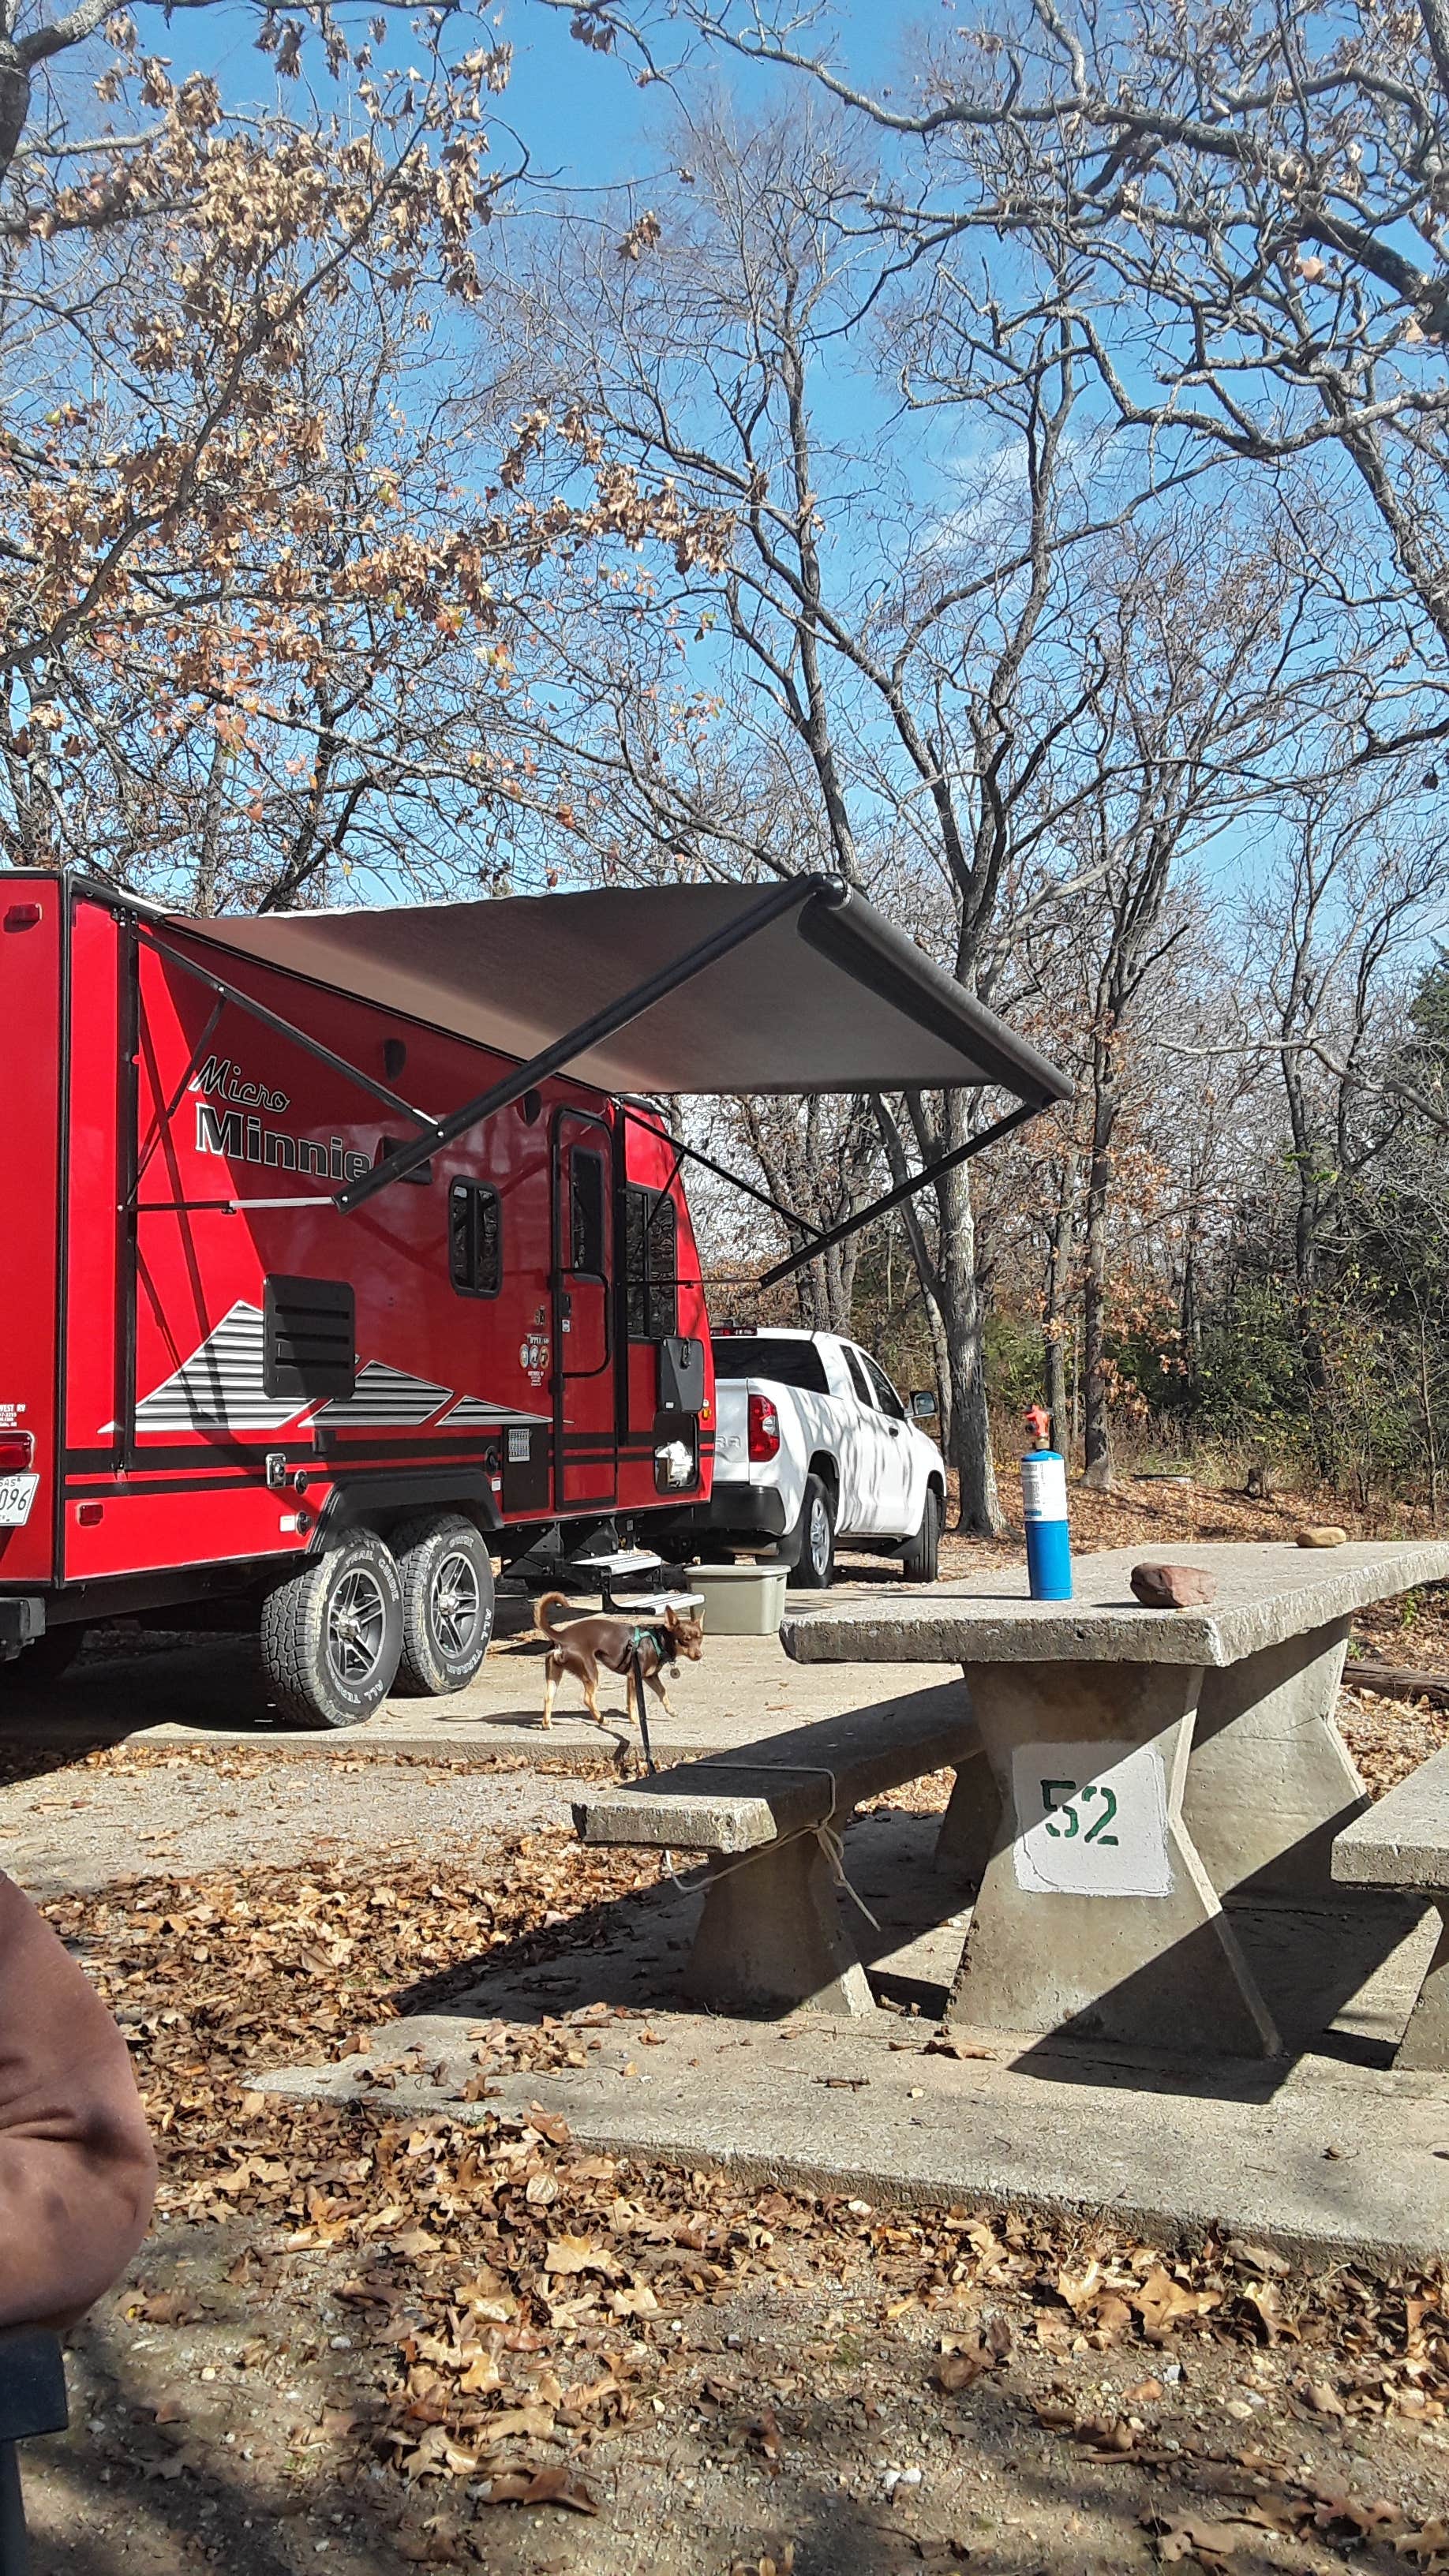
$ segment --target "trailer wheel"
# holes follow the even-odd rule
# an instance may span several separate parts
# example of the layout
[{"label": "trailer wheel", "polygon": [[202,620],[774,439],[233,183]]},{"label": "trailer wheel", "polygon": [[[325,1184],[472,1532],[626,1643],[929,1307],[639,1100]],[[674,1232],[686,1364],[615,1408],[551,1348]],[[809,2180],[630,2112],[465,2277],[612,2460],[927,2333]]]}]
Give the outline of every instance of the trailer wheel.
[{"label": "trailer wheel", "polygon": [[259,1634],[264,1664],[282,1714],[298,1725],[354,1726],[369,1717],[393,1687],[402,1647],[402,1585],[391,1551],[374,1532],[357,1529],[326,1553],[277,1586],[263,1603]]},{"label": "trailer wheel", "polygon": [[463,1689],[481,1667],[491,1637],[494,1618],[494,1584],[490,1550],[475,1524],[459,1512],[414,1517],[393,1530],[391,1544],[402,1582],[403,1641],[398,1688],[414,1695],[441,1696]]}]

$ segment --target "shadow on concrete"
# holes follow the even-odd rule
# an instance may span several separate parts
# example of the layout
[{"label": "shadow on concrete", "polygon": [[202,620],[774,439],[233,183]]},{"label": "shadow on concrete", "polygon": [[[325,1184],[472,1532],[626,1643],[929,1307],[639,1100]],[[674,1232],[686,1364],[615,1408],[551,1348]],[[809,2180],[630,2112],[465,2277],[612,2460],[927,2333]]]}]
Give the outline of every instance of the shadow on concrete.
[{"label": "shadow on concrete", "polygon": [[[1432,1941],[1433,1928],[1415,1901],[1366,1895],[1364,1902],[1326,1911],[1244,1902],[1231,1908],[1231,1923],[1265,1989],[1287,2044],[1274,2058],[1174,2054],[1116,2043],[1084,2014],[1013,2052],[1010,2034],[981,2033],[1015,2070],[1051,2084],[1074,2083],[1150,2095],[1267,2103],[1306,2055],[1379,2071],[1391,2065],[1419,1973],[1412,1948],[1389,1978],[1383,1973],[1406,1942]],[[400,2018],[433,2013],[465,2019],[497,2015],[524,2024],[601,2001],[654,2015],[689,2009],[682,1984],[705,1886],[705,1868],[679,1857],[675,1879],[599,1901],[558,1929],[528,1933],[398,1993],[392,2000]],[[876,1921],[873,1925],[843,1896],[844,1915],[879,2007],[933,2024],[943,2015],[966,1937],[970,1903],[959,1881],[931,1866],[940,1815],[878,1809],[857,1819],[846,1838],[846,1871]],[[1135,2011],[1142,2008],[1147,1985],[1166,2027],[1192,1942],[1216,1945],[1206,1926],[1152,1968],[1122,1983]]]},{"label": "shadow on concrete", "polygon": [[[652,2011],[689,2010],[681,1986],[706,1881],[705,1867],[679,1854],[673,1879],[591,1904],[558,1930],[527,1933],[402,1991],[391,2000],[400,2017],[437,2013],[468,2019],[495,2014],[523,2023],[556,2013],[565,1994],[577,2006],[604,2001]],[[960,1884],[931,1867],[940,1816],[881,1809],[858,1819],[848,1835],[846,1870],[878,1921],[874,1927],[845,1899],[851,1930],[877,1999],[887,2009],[937,2020],[943,2012],[965,1935]]]},{"label": "shadow on concrete", "polygon": [[1110,1989],[1099,2010],[1073,2015],[1056,2031],[1031,2042],[1013,2062],[1017,2070],[1053,2082],[1103,2083],[1105,2066],[1127,2071],[1146,2090],[1255,2102],[1269,2099],[1307,2055],[1374,2070],[1390,2068],[1418,1985],[1412,1950],[1399,1962],[1406,1943],[1426,1948],[1432,1940],[1432,1912],[1415,1899],[1364,1891],[1362,1897],[1340,1905],[1308,1906],[1254,1897],[1251,1880],[1236,1892],[1224,1912],[1283,2041],[1282,2054],[1264,2058],[1194,2056],[1178,2065],[1170,2054],[1116,2045],[1108,2035],[1114,2016],[1153,2019],[1170,2031],[1179,2000],[1202,1968],[1203,1979],[1219,1976],[1217,1937],[1211,1924],[1200,1927],[1164,1955]]}]

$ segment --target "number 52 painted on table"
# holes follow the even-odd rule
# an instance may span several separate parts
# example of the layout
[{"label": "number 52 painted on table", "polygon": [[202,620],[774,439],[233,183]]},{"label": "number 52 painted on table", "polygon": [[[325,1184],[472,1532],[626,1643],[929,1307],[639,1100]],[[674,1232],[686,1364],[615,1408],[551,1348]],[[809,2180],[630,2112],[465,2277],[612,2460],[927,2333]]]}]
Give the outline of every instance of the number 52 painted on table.
[{"label": "number 52 painted on table", "polygon": [[1093,1800],[1104,1802],[1094,1820],[1087,1824],[1083,1839],[1088,1844],[1099,1841],[1105,1846],[1118,1846],[1118,1836],[1107,1830],[1117,1812],[1117,1796],[1106,1782],[1090,1781],[1080,1784],[1072,1779],[1044,1779],[1040,1784],[1046,1834],[1052,1838],[1076,1836],[1083,1821],[1073,1801],[1079,1798],[1084,1811]]},{"label": "number 52 painted on table", "polygon": [[1100,1740],[1019,1744],[1012,1752],[1012,1789],[1014,1805],[1013,1866],[1018,1886],[1034,1894],[1110,1898],[1168,1896],[1174,1881],[1168,1822],[1167,1778],[1163,1753],[1156,1744]]}]

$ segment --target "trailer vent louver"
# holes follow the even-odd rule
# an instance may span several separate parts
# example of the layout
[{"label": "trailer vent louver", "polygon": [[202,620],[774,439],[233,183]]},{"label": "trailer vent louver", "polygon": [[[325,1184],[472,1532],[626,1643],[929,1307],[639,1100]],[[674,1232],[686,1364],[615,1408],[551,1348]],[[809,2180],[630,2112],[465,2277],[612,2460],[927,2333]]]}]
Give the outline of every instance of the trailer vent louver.
[{"label": "trailer vent louver", "polygon": [[266,1280],[264,1308],[264,1380],[267,1397],[300,1399],[350,1397],[356,1383],[355,1302],[352,1285],[338,1281],[276,1275]]}]

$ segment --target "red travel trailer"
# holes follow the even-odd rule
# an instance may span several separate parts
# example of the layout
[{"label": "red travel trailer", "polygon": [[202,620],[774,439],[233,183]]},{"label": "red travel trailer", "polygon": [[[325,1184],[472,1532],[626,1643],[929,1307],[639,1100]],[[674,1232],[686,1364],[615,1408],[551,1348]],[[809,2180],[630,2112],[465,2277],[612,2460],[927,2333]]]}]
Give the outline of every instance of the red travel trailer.
[{"label": "red travel trailer", "polygon": [[1061,1079],[828,878],[768,889],[698,888],[203,922],[157,912],[87,881],[13,871],[0,880],[0,1033],[7,1111],[0,1144],[7,1255],[0,1272],[0,1652],[58,1666],[90,1620],[223,1601],[258,1620],[274,1693],[289,1716],[342,1725],[366,1715],[393,1685],[446,1692],[477,1670],[492,1627],[493,1562],[607,1526],[646,1539],[710,1494],[713,1390],[706,1308],[677,1143],[657,1098],[681,1090],[855,1088],[875,1080],[988,1081],[1017,1093],[1013,1123],[1061,1092]]}]

